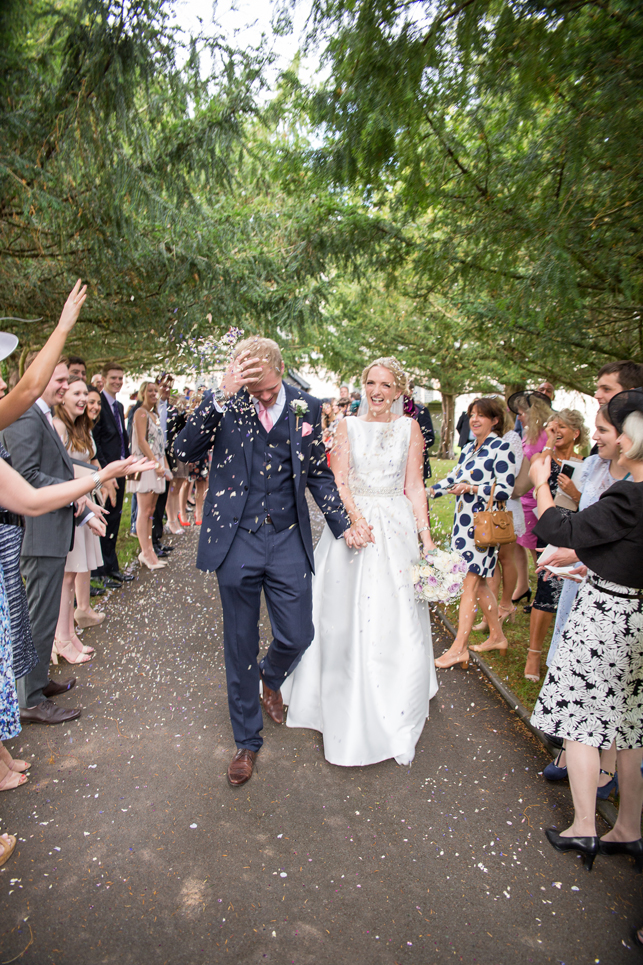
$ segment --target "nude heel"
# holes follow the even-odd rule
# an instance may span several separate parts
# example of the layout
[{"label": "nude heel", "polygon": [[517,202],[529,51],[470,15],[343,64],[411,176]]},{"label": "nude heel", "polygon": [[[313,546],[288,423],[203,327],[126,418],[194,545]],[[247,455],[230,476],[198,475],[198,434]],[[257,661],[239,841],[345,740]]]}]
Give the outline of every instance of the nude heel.
[{"label": "nude heel", "polygon": [[449,655],[448,651],[446,652],[434,661],[435,666],[440,669],[448,669],[458,664],[464,669],[468,669],[469,659],[469,652],[467,648],[465,651],[454,655]]}]

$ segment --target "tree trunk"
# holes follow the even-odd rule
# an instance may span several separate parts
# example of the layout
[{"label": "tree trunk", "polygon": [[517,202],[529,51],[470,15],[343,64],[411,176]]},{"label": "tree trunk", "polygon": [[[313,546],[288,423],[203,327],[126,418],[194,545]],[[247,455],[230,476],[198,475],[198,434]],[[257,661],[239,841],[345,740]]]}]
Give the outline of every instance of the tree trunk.
[{"label": "tree trunk", "polygon": [[440,443],[440,447],[438,453],[438,458],[449,459],[454,459],[454,419],[456,394],[441,391],[442,407],[442,419]]}]

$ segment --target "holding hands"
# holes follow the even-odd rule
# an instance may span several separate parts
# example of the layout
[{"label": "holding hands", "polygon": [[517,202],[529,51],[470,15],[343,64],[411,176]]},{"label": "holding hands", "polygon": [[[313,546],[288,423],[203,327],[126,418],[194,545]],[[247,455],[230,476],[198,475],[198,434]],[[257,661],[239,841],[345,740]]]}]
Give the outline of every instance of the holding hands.
[{"label": "holding hands", "polygon": [[359,517],[351,521],[351,527],[344,531],[344,538],[348,547],[352,549],[359,549],[365,547],[369,542],[376,543],[372,532],[373,527],[368,524],[364,517]]}]

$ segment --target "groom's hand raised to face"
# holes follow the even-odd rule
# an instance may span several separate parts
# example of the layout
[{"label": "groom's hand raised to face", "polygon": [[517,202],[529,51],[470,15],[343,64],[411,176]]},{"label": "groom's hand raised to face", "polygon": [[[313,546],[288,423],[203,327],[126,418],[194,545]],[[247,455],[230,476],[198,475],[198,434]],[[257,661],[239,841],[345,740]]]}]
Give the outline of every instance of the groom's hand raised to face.
[{"label": "groom's hand raised to face", "polygon": [[221,389],[228,398],[232,397],[246,384],[260,381],[263,371],[261,360],[255,357],[250,357],[250,351],[244,351],[231,361],[224,372],[221,384]]}]

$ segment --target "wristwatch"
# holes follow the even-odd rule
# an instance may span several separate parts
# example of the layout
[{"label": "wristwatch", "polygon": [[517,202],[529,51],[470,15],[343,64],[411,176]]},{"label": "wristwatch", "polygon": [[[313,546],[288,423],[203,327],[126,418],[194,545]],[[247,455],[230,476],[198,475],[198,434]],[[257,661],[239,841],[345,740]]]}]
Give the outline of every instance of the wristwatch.
[{"label": "wristwatch", "polygon": [[101,490],[103,485],[102,481],[100,478],[98,471],[95,471],[91,474],[95,484],[93,489],[91,491],[91,495],[95,494]]},{"label": "wristwatch", "polygon": [[213,394],[215,402],[220,406],[224,405],[228,400],[228,396],[221,387],[214,390]]}]

